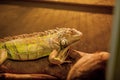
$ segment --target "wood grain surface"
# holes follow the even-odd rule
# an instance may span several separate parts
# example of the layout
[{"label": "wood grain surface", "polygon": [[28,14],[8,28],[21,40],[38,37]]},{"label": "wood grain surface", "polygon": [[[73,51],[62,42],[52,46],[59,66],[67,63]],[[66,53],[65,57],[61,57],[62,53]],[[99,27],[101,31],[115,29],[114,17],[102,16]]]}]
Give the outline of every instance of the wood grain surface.
[{"label": "wood grain surface", "polygon": [[97,5],[101,5],[112,6],[115,4],[115,0],[4,0],[7,1],[31,1],[35,2],[33,1],[38,2],[49,2],[62,3],[66,3],[79,4],[89,4],[93,5],[93,4]]},{"label": "wood grain surface", "polygon": [[[57,3],[58,4],[52,3],[43,3],[35,2],[11,1],[7,0],[9,1],[0,2],[0,38],[2,38],[8,36],[12,36],[21,34],[28,33],[43,31],[51,29],[58,27],[66,27],[75,28],[82,32],[83,34],[83,36],[79,42],[75,45],[74,44],[74,49],[75,49],[87,52],[103,51],[108,51],[109,49],[109,44],[111,33],[112,17],[112,13],[114,1],[112,0],[111,1],[107,0],[96,0],[98,2],[95,2],[95,0],[90,1],[91,0],[85,0],[83,5],[76,5]],[[106,5],[104,6],[100,5],[88,5],[92,3],[97,4],[102,3]],[[77,0],[78,2],[80,1],[81,2],[83,0]],[[73,2],[73,0],[72,0],[69,2]],[[67,1],[69,0],[65,0]]]}]

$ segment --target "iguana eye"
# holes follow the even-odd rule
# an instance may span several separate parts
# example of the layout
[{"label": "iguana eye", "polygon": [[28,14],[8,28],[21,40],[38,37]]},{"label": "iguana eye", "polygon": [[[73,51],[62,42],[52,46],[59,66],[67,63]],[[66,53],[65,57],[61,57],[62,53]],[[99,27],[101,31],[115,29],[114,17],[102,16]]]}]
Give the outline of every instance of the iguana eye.
[{"label": "iguana eye", "polygon": [[71,29],[70,32],[71,30],[71,35],[76,35],[77,33],[75,29]]}]

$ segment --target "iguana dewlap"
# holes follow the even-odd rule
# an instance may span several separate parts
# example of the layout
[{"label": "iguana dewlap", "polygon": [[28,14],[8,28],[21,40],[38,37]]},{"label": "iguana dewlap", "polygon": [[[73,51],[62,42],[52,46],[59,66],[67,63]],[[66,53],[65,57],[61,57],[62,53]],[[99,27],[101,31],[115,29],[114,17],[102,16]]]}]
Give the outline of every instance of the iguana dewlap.
[{"label": "iguana dewlap", "polygon": [[[2,64],[6,59],[19,60],[32,60],[37,59],[42,57],[50,55],[49,56],[49,61],[54,64],[61,64],[66,61],[65,60],[67,56],[67,52],[69,48],[70,45],[77,41],[79,41],[79,40],[82,35],[83,34],[79,31],[75,29],[71,28],[61,28],[57,29],[50,30],[43,32],[39,33],[39,35],[29,37],[14,39],[8,41],[2,42],[0,44],[0,64]],[[41,35],[42,34],[44,35]]]}]

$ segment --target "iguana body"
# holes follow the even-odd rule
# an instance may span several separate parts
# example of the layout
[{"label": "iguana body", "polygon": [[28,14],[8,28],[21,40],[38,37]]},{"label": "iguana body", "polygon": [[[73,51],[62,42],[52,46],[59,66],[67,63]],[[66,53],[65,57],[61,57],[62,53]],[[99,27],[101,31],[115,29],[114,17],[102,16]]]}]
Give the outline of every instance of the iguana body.
[{"label": "iguana body", "polygon": [[[38,34],[39,35],[33,35],[35,36],[21,38],[10,40],[3,42],[0,43],[0,64],[2,64],[6,59],[19,60],[32,60],[40,58],[46,56],[50,55],[49,58],[50,62],[54,64],[60,64],[64,62],[66,58],[67,54],[66,53],[69,47],[69,45],[70,45],[75,42],[79,40],[81,35],[82,35],[82,33],[74,29],[68,28],[58,28],[60,29],[55,29],[43,32]],[[42,36],[40,35],[43,34]]]}]

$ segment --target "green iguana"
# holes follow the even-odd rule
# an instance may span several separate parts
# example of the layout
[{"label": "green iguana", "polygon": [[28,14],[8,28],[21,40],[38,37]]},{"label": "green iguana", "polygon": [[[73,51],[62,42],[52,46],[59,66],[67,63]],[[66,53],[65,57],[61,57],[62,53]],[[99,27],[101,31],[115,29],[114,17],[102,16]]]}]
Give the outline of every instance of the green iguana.
[{"label": "green iguana", "polygon": [[36,34],[33,36],[18,38],[13,39],[1,42],[0,43],[0,64],[2,64],[6,59],[19,60],[32,60],[47,56],[49,56],[49,59],[50,63],[57,64],[61,64],[67,61],[65,61],[65,60],[68,54],[67,52],[69,48],[69,44],[70,45],[79,40],[82,35],[83,34],[75,29],[71,28],[55,28],[57,29],[49,30],[44,32],[40,32],[37,34]]}]

